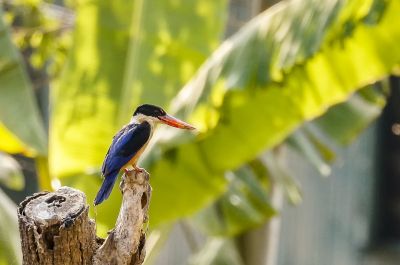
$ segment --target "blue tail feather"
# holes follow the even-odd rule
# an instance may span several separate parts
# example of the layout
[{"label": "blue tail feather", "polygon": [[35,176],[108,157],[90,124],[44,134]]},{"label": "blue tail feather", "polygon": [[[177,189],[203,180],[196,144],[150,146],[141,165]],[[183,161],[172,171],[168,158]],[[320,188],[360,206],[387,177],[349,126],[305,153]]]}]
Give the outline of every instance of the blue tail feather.
[{"label": "blue tail feather", "polygon": [[119,171],[116,171],[104,178],[104,180],[100,189],[98,192],[94,201],[94,205],[98,205],[109,197],[114,185],[117,178],[118,172]]}]

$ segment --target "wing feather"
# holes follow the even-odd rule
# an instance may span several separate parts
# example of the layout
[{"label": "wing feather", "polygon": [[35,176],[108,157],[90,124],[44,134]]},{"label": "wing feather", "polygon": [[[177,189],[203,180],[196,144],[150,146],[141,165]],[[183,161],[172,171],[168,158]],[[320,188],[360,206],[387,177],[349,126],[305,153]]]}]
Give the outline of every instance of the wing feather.
[{"label": "wing feather", "polygon": [[107,153],[104,161],[102,167],[102,174],[105,178],[110,173],[118,170],[132,159],[135,154],[144,146],[149,139],[151,129],[150,124],[146,122],[142,122],[141,124],[129,124],[120,130],[114,137],[111,145]]}]

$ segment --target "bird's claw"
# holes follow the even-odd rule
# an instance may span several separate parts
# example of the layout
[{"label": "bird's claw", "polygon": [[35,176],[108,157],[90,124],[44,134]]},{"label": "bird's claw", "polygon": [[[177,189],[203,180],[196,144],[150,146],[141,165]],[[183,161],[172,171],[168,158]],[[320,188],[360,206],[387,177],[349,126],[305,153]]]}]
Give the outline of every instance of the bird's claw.
[{"label": "bird's claw", "polygon": [[135,171],[137,173],[141,173],[145,170],[144,169],[136,166],[134,166],[132,170],[128,169],[129,168],[124,168],[125,175],[126,174],[128,175],[132,173],[132,171]]},{"label": "bird's claw", "polygon": [[142,173],[144,170],[145,169],[135,166],[134,169],[137,173]]}]

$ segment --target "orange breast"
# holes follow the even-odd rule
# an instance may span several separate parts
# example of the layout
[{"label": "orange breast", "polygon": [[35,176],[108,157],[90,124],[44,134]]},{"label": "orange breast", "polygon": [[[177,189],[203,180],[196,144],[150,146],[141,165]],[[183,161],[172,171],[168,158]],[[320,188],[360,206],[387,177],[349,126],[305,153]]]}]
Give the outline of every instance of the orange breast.
[{"label": "orange breast", "polygon": [[129,162],[125,164],[122,168],[123,169],[130,166],[135,167],[138,160],[145,149],[147,145],[148,141],[146,144],[144,144],[142,148],[133,156]]}]

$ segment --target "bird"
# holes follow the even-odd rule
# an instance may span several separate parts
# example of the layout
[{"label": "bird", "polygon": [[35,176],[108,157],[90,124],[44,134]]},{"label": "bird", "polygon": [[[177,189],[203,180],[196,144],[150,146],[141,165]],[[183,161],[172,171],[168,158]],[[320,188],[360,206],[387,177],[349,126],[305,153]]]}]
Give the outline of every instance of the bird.
[{"label": "bird", "polygon": [[113,138],[101,168],[101,174],[104,179],[100,189],[97,194],[94,201],[95,206],[101,203],[109,197],[119,173],[123,169],[127,172],[127,168],[132,167],[135,171],[139,171],[143,170],[137,167],[137,163],[139,158],[145,149],[151,138],[155,129],[156,125],[161,123],[181,129],[193,130],[196,128],[191,125],[174,117],[169,115],[160,107],[149,104],[144,104],[137,107],[129,123],[122,128]]}]

